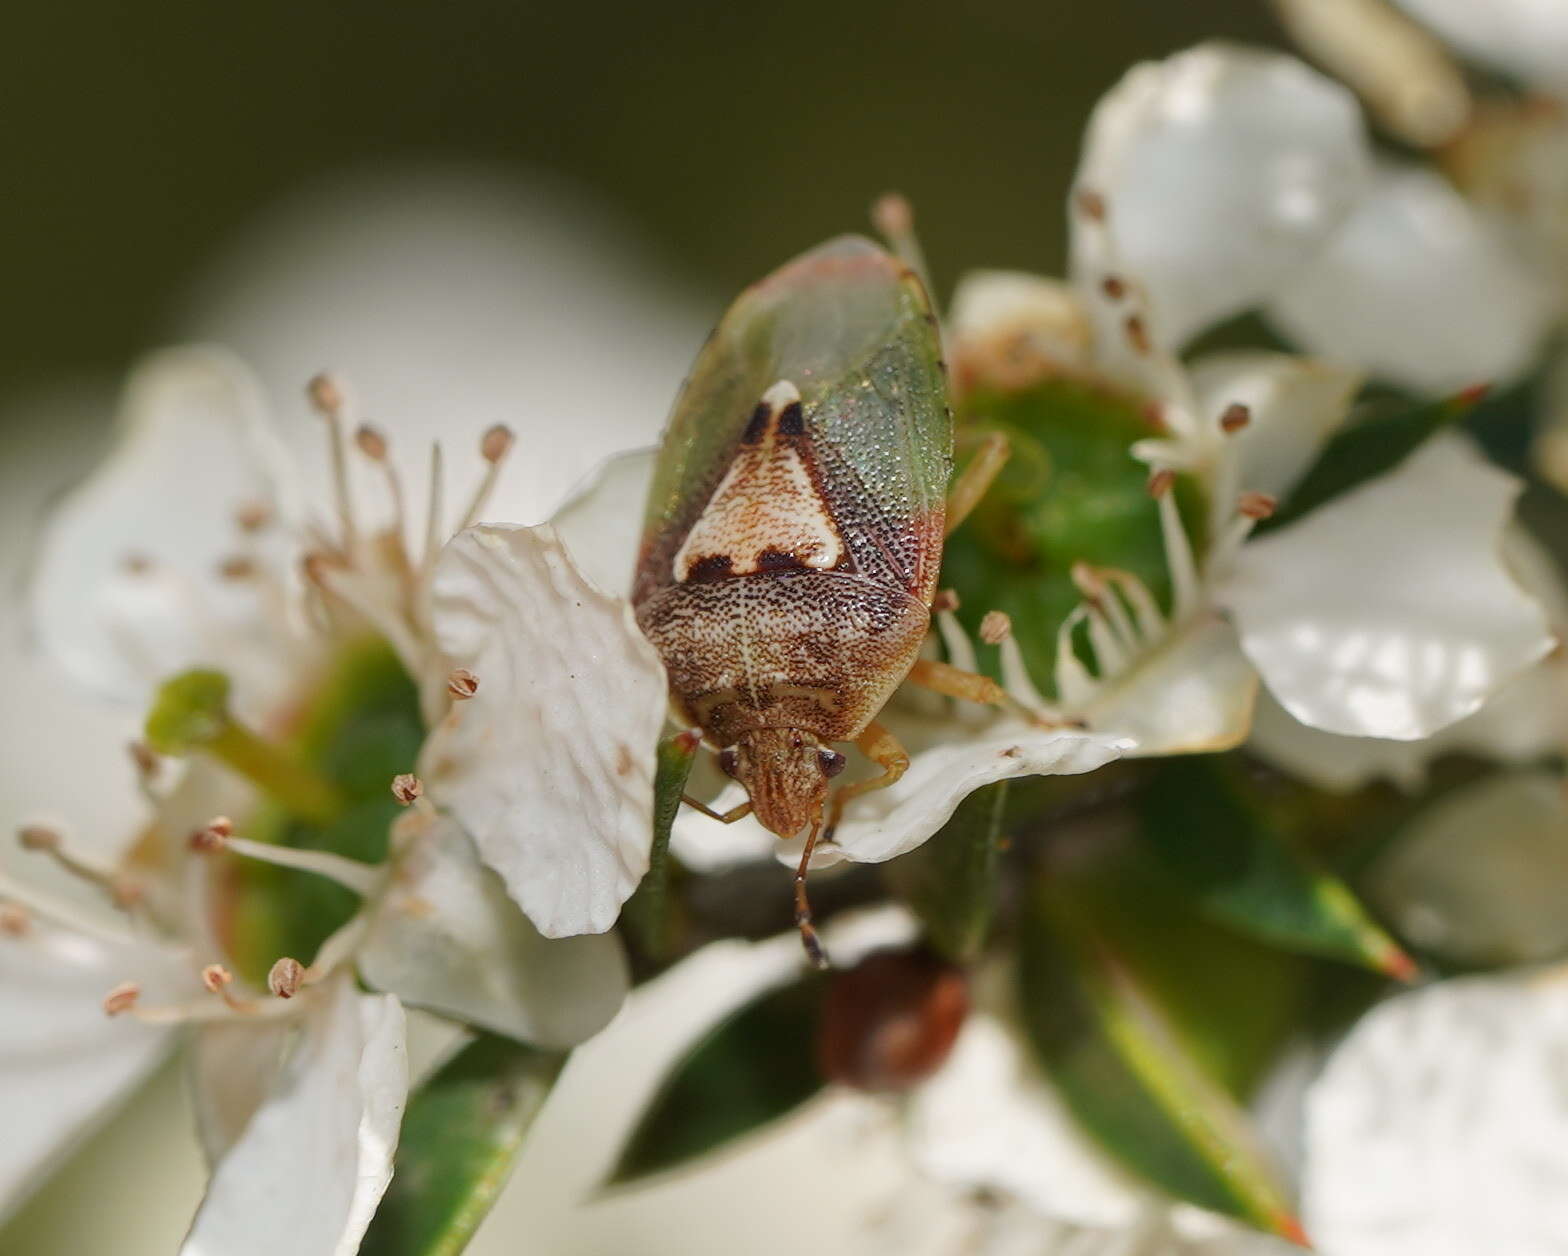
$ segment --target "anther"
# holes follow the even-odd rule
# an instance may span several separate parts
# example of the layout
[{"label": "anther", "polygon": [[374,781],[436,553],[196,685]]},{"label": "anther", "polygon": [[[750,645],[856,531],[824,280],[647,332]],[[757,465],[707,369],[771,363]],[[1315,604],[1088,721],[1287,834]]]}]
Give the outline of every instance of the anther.
[{"label": "anther", "polygon": [[257,533],[266,527],[272,520],[272,509],[264,502],[250,502],[238,506],[234,513],[235,522],[242,531],[251,534]]},{"label": "anther", "polygon": [[232,973],[221,964],[211,964],[203,968],[201,972],[201,980],[203,985],[209,992],[219,993],[233,981]]},{"label": "anther", "polygon": [[933,613],[956,612],[961,606],[960,597],[955,589],[942,589],[937,592],[933,599],[931,609]]},{"label": "anther", "polygon": [[19,904],[7,902],[0,902],[0,935],[15,938],[25,937],[31,930],[32,918],[27,909]]},{"label": "anther", "polygon": [[1101,286],[1102,290],[1107,297],[1114,301],[1118,301],[1124,297],[1127,291],[1125,282],[1117,275],[1107,275],[1102,279]]},{"label": "anther", "polygon": [[1232,434],[1247,427],[1251,421],[1251,413],[1249,407],[1241,403],[1230,403],[1222,413],[1219,420],[1220,429],[1227,434]]},{"label": "anther", "polygon": [[485,460],[493,464],[498,462],[506,456],[514,444],[514,435],[511,429],[502,423],[491,427],[483,434],[480,447],[481,453]]},{"label": "anther", "polygon": [[267,979],[268,990],[276,997],[282,999],[290,999],[298,993],[304,977],[304,967],[296,960],[285,955],[277,960],[270,970]]},{"label": "anther", "polygon": [[328,417],[335,417],[342,413],[346,403],[343,390],[337,380],[328,373],[322,372],[312,377],[307,384],[307,396],[312,406],[322,415]]},{"label": "anther", "polygon": [[386,459],[389,447],[386,437],[376,428],[368,424],[362,424],[355,431],[354,438],[356,445],[360,452],[373,461],[380,462]]},{"label": "anther", "polygon": [[460,667],[452,670],[447,677],[447,690],[452,697],[459,700],[465,700],[474,697],[479,687],[478,677],[468,669]]},{"label": "anther", "polygon": [[1253,520],[1266,520],[1274,514],[1277,506],[1276,498],[1266,493],[1255,491],[1241,493],[1238,503],[1238,511],[1244,516]]},{"label": "anther", "polygon": [[1070,570],[1070,578],[1085,598],[1092,602],[1099,602],[1106,594],[1106,584],[1095,568],[1085,562],[1077,561],[1072,564]]},{"label": "anther", "polygon": [[214,853],[224,850],[233,831],[233,824],[226,816],[216,816],[203,827],[192,832],[189,839],[189,845],[192,850],[201,853]]},{"label": "anther", "polygon": [[1129,315],[1125,321],[1124,328],[1129,341],[1135,352],[1146,357],[1152,350],[1152,345],[1148,335],[1146,324],[1139,315]]},{"label": "anther", "polygon": [[982,641],[990,645],[999,645],[1011,636],[1012,628],[1010,617],[1006,613],[999,610],[991,610],[983,617],[979,630],[979,635]]},{"label": "anther", "polygon": [[1080,213],[1092,220],[1098,222],[1104,222],[1107,216],[1107,204],[1105,198],[1098,192],[1087,188],[1079,190],[1075,199],[1076,205]]},{"label": "anther", "polygon": [[55,852],[61,849],[63,842],[63,835],[57,830],[48,826],[39,824],[28,824],[18,829],[17,838],[23,849],[33,852]]},{"label": "anther", "polygon": [[136,1005],[141,993],[141,986],[132,980],[116,985],[105,997],[102,1004],[105,1014],[110,1017],[116,1017],[132,1010]]},{"label": "anther", "polygon": [[1150,496],[1156,499],[1162,498],[1170,491],[1175,479],[1175,472],[1168,468],[1163,468],[1153,472],[1150,476],[1147,485],[1147,490]]},{"label": "anther", "polygon": [[162,762],[159,756],[141,741],[132,741],[127,744],[127,749],[138,775],[145,780],[149,780],[157,776],[161,769]]},{"label": "anther", "polygon": [[424,795],[424,786],[419,777],[410,773],[403,773],[394,777],[391,783],[391,792],[396,801],[402,806],[411,806]]},{"label": "anther", "polygon": [[122,570],[126,573],[133,576],[143,576],[149,573],[154,566],[153,561],[148,555],[137,552],[129,552],[122,556],[120,563]]},{"label": "anther", "polygon": [[255,562],[247,556],[235,555],[223,559],[218,565],[218,573],[222,579],[230,581],[241,581],[250,579],[255,576],[257,570]]}]

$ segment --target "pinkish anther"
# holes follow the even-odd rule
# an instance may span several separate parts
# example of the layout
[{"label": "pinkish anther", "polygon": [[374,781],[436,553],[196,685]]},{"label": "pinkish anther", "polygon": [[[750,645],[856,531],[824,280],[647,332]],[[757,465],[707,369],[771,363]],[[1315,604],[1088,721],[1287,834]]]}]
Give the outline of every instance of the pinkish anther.
[{"label": "pinkish anther", "polygon": [[1225,434],[1232,434],[1247,427],[1251,421],[1251,413],[1249,407],[1241,403],[1230,403],[1222,413],[1218,423]]},{"label": "pinkish anther", "polygon": [[268,989],[275,996],[282,999],[290,999],[296,995],[304,979],[304,967],[295,959],[285,956],[277,960],[269,972],[267,980]]},{"label": "pinkish anther", "polygon": [[391,791],[396,801],[403,806],[411,806],[424,795],[424,786],[419,777],[410,773],[403,773],[394,777],[391,783]]},{"label": "pinkish anther", "polygon": [[204,987],[210,992],[217,993],[221,991],[233,981],[232,973],[221,964],[211,964],[203,968],[201,972],[201,980]]},{"label": "pinkish anther", "polygon": [[255,562],[247,556],[235,555],[223,559],[218,566],[218,573],[222,579],[230,581],[240,581],[249,579],[255,576],[257,568]]},{"label": "pinkish anther", "polygon": [[1075,202],[1079,211],[1091,220],[1098,222],[1104,222],[1108,214],[1108,208],[1105,198],[1097,191],[1086,188],[1078,191]]},{"label": "pinkish anther", "polygon": [[982,619],[979,630],[980,639],[988,645],[998,645],[1009,637],[1012,631],[1010,618],[1006,613],[999,610],[990,610]]},{"label": "pinkish anther", "polygon": [[1238,503],[1238,511],[1248,519],[1261,520],[1269,518],[1275,513],[1277,502],[1276,498],[1266,493],[1255,491],[1241,493]]},{"label": "pinkish anther", "polygon": [[23,849],[34,852],[50,852],[59,850],[63,844],[63,836],[58,830],[46,825],[38,824],[27,824],[18,829],[17,838]]},{"label": "pinkish anther", "polygon": [[388,452],[388,443],[386,437],[379,430],[368,424],[362,424],[357,429],[354,436],[356,445],[362,454],[373,461],[380,462],[386,459]]},{"label": "pinkish anther", "polygon": [[1152,352],[1152,344],[1148,334],[1146,325],[1140,315],[1129,315],[1124,324],[1126,334],[1131,345],[1138,354],[1146,356]]},{"label": "pinkish anther", "polygon": [[1101,286],[1104,293],[1110,300],[1119,301],[1126,293],[1126,283],[1117,275],[1106,275],[1102,280]]},{"label": "pinkish anther", "polygon": [[141,994],[141,985],[133,981],[126,981],[115,986],[104,998],[102,1006],[106,1015],[112,1017],[118,1016],[134,1008]]},{"label": "pinkish anther", "polygon": [[454,699],[465,700],[474,697],[479,687],[478,677],[467,668],[457,667],[450,672],[447,679],[447,690]]},{"label": "pinkish anther", "polygon": [[940,589],[934,596],[931,607],[932,613],[955,612],[961,607],[960,597],[955,589]]},{"label": "pinkish anther", "polygon": [[264,502],[251,502],[240,505],[234,512],[235,521],[242,531],[253,534],[265,528],[272,521],[272,509]]},{"label": "pinkish anther", "polygon": [[498,424],[489,428],[483,435],[480,448],[483,458],[494,465],[504,458],[511,449],[515,439],[512,430],[504,424]]},{"label": "pinkish anther", "polygon": [[311,378],[307,385],[307,396],[313,407],[324,416],[336,416],[341,413],[345,405],[345,398],[342,388],[334,377],[323,371]]},{"label": "pinkish anther", "polygon": [[156,776],[161,769],[161,758],[143,742],[133,741],[127,744],[127,750],[138,773],[143,779],[149,779]]},{"label": "pinkish anther", "polygon": [[1147,483],[1147,490],[1150,496],[1157,499],[1164,497],[1171,489],[1175,480],[1175,472],[1168,468],[1162,468],[1152,473]]},{"label": "pinkish anther", "polygon": [[7,902],[0,902],[0,935],[15,938],[25,937],[30,931],[32,926],[32,917],[26,908],[19,904]]}]

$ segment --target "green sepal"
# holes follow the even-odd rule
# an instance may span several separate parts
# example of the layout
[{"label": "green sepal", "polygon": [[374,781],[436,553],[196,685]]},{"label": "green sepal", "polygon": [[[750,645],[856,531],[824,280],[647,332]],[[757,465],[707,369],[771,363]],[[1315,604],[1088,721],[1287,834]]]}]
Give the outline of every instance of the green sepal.
[{"label": "green sepal", "polygon": [[1126,1168],[1175,1196],[1291,1239],[1300,1234],[1288,1197],[1237,1098],[1255,1085],[1298,1015],[1309,972],[1303,962],[1228,934],[1182,909],[1172,898],[1169,883],[1137,858],[1114,854],[1055,867],[1034,886],[1022,916],[1017,976],[1020,1014],[1038,1061],[1084,1129]]},{"label": "green sepal", "polygon": [[822,1089],[824,1082],[816,1063],[815,1046],[819,1011],[826,980],[822,974],[814,973],[769,991],[738,1008],[687,1051],[664,1079],[623,1148],[607,1183],[614,1185],[630,1183],[683,1166],[727,1146],[793,1112]]},{"label": "green sepal", "polygon": [[996,911],[1009,784],[1005,780],[977,791],[964,800],[941,830],[923,845],[888,865],[888,875],[901,895],[924,923],[927,943],[946,958],[963,965],[976,959],[986,943]]},{"label": "green sepal", "polygon": [[497,1198],[529,1130],[564,1064],[565,1055],[541,1051],[488,1032],[474,1039],[452,1056],[414,1092],[404,1117],[391,1183],[360,1249],[362,1256],[455,1256],[463,1250]]},{"label": "green sepal", "polygon": [[1204,913],[1262,940],[1293,950],[1341,960],[1407,981],[1415,972],[1414,960],[1372,918],[1349,886],[1285,837],[1247,797],[1243,763],[1235,756],[1200,756],[1156,764],[1140,796],[1140,836],[1167,869],[1193,895]]},{"label": "green sepal", "polygon": [[1387,408],[1348,423],[1330,438],[1305,476],[1297,483],[1272,516],[1257,527],[1259,533],[1293,522],[1316,508],[1374,478],[1391,471],[1432,436],[1455,425],[1471,411],[1484,394],[1476,390],[1466,390],[1447,398]]},{"label": "green sepal", "polygon": [[700,739],[687,730],[660,741],[657,752],[654,786],[653,830],[648,871],[623,909],[621,922],[648,955],[657,959],[667,957],[674,943],[670,896],[670,864],[668,850],[673,824],[678,814],[688,778],[700,751]]}]

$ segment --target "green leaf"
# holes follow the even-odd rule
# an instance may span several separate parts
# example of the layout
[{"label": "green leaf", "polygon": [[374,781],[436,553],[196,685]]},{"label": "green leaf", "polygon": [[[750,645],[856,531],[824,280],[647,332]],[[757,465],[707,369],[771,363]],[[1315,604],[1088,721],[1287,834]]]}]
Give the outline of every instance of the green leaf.
[{"label": "green leaf", "polygon": [[700,739],[689,732],[680,732],[662,741],[658,747],[654,793],[653,832],[649,869],[623,910],[622,921],[644,950],[654,957],[665,957],[670,951],[673,943],[670,911],[670,870],[668,850],[672,827],[679,810],[686,783],[700,749]]},{"label": "green leaf", "polygon": [[1155,766],[1140,799],[1140,836],[1165,866],[1195,897],[1205,913],[1263,940],[1298,951],[1343,960],[1405,980],[1414,974],[1415,963],[1371,917],[1349,886],[1290,843],[1246,797],[1243,763],[1236,756],[1206,756],[1163,761]]},{"label": "green leaf", "polygon": [[669,1170],[717,1150],[797,1109],[820,1090],[824,1083],[816,1065],[815,1044],[818,1015],[824,987],[823,976],[817,973],[770,991],[737,1009],[687,1052],[663,1082],[627,1142],[609,1179],[611,1183],[626,1183]]},{"label": "green leaf", "polygon": [[[1181,919],[1162,907],[1156,884],[1105,873],[1120,870],[1103,866],[1086,876],[1081,869],[1045,878],[1031,897],[1023,918],[1018,974],[1021,1011],[1027,1033],[1047,1074],[1087,1132],[1131,1170],[1178,1197],[1299,1241],[1300,1231],[1281,1181],[1264,1154],[1245,1114],[1210,1060],[1192,1046],[1193,1031],[1175,1013],[1174,1000],[1199,986],[1267,999],[1271,991],[1241,964],[1233,967],[1223,952],[1194,950]],[[1150,947],[1162,950],[1169,969],[1182,970],[1183,985],[1150,972]],[[1143,945],[1129,945],[1129,938],[1141,932]]]},{"label": "green leaf", "polygon": [[1041,679],[1053,674],[1056,629],[1082,598],[1069,575],[1075,561],[1126,569],[1141,578],[1157,598],[1164,599],[1168,586],[1157,508],[1146,489],[1147,469],[1129,454],[1133,442],[1156,434],[1136,400],[1102,387],[1058,377],[1012,393],[981,392],[964,399],[961,420],[970,427],[1001,431],[1013,445],[1011,458],[974,514],[947,540],[942,580],[961,594],[960,617],[973,633],[987,610],[1006,611],[1031,672]]},{"label": "green leaf", "polygon": [[1349,423],[1330,439],[1307,474],[1300,480],[1272,517],[1258,526],[1259,533],[1293,522],[1323,504],[1373,478],[1394,469],[1429,438],[1461,420],[1481,398],[1481,393],[1468,389],[1449,398],[1399,406]]},{"label": "green leaf", "polygon": [[564,1055],[539,1051],[498,1035],[482,1034],[454,1055],[414,1093],[404,1118],[392,1180],[360,1250],[363,1256],[453,1256],[462,1251],[503,1187],[514,1159],[564,1063]]},{"label": "green leaf", "polygon": [[1003,781],[969,795],[939,832],[921,847],[889,865],[888,873],[925,925],[927,942],[938,952],[957,963],[975,960],[986,942],[996,910],[1003,843],[1002,824],[1008,797],[1008,782]]}]

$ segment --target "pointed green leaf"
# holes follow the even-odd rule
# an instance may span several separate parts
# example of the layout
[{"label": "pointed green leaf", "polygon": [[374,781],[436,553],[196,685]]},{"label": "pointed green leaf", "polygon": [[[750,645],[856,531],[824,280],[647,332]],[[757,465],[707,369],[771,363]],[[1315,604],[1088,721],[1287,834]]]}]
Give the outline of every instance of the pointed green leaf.
[{"label": "pointed green leaf", "polygon": [[957,963],[975,960],[987,940],[995,912],[1003,841],[1002,824],[1008,796],[1008,782],[1003,781],[969,795],[939,832],[921,847],[888,865],[888,874],[925,925],[927,942],[938,952]]},{"label": "pointed green leaf", "polygon": [[700,739],[687,730],[663,740],[658,747],[654,792],[653,834],[648,871],[623,910],[622,922],[649,956],[665,956],[671,948],[670,873],[668,850],[673,823],[678,813],[686,784],[700,748]]},{"label": "pointed green leaf", "polygon": [[1259,533],[1291,522],[1370,479],[1390,471],[1435,434],[1455,424],[1471,410],[1483,394],[1471,389],[1445,399],[1406,404],[1349,423],[1330,439],[1309,471],[1296,485],[1272,517],[1258,527]]},{"label": "pointed green leaf", "polygon": [[663,1082],[624,1147],[609,1181],[625,1183],[669,1170],[717,1150],[795,1110],[819,1091],[824,1083],[816,1064],[815,1040],[824,979],[816,973],[770,991],[737,1009],[687,1052]]},{"label": "pointed green leaf", "polygon": [[1168,915],[1148,927],[1162,909],[1145,884],[1134,885],[1097,873],[1052,875],[1033,893],[1024,915],[1018,974],[1022,1019],[1041,1064],[1087,1132],[1130,1169],[1177,1197],[1298,1240],[1300,1232],[1281,1181],[1263,1151],[1246,1115],[1204,1055],[1192,1047],[1192,1030],[1172,1013],[1173,986],[1150,973],[1150,948],[1128,945],[1130,931],[1144,930],[1143,943],[1163,947],[1171,967],[1185,969],[1186,985],[1269,995],[1241,970],[1226,971],[1223,954],[1208,953],[1209,966],[1193,966],[1180,919]]},{"label": "pointed green leaf", "polygon": [[1236,756],[1206,756],[1166,760],[1156,766],[1140,801],[1140,836],[1171,872],[1196,898],[1205,913],[1263,940],[1298,951],[1348,961],[1404,980],[1414,974],[1414,962],[1371,917],[1348,886],[1291,843],[1245,795],[1244,767]]},{"label": "pointed green leaf", "polygon": [[563,1054],[543,1052],[497,1035],[483,1033],[449,1059],[412,1096],[404,1118],[392,1181],[360,1249],[362,1256],[458,1256],[489,1211],[506,1180],[513,1163],[565,1060]]}]

